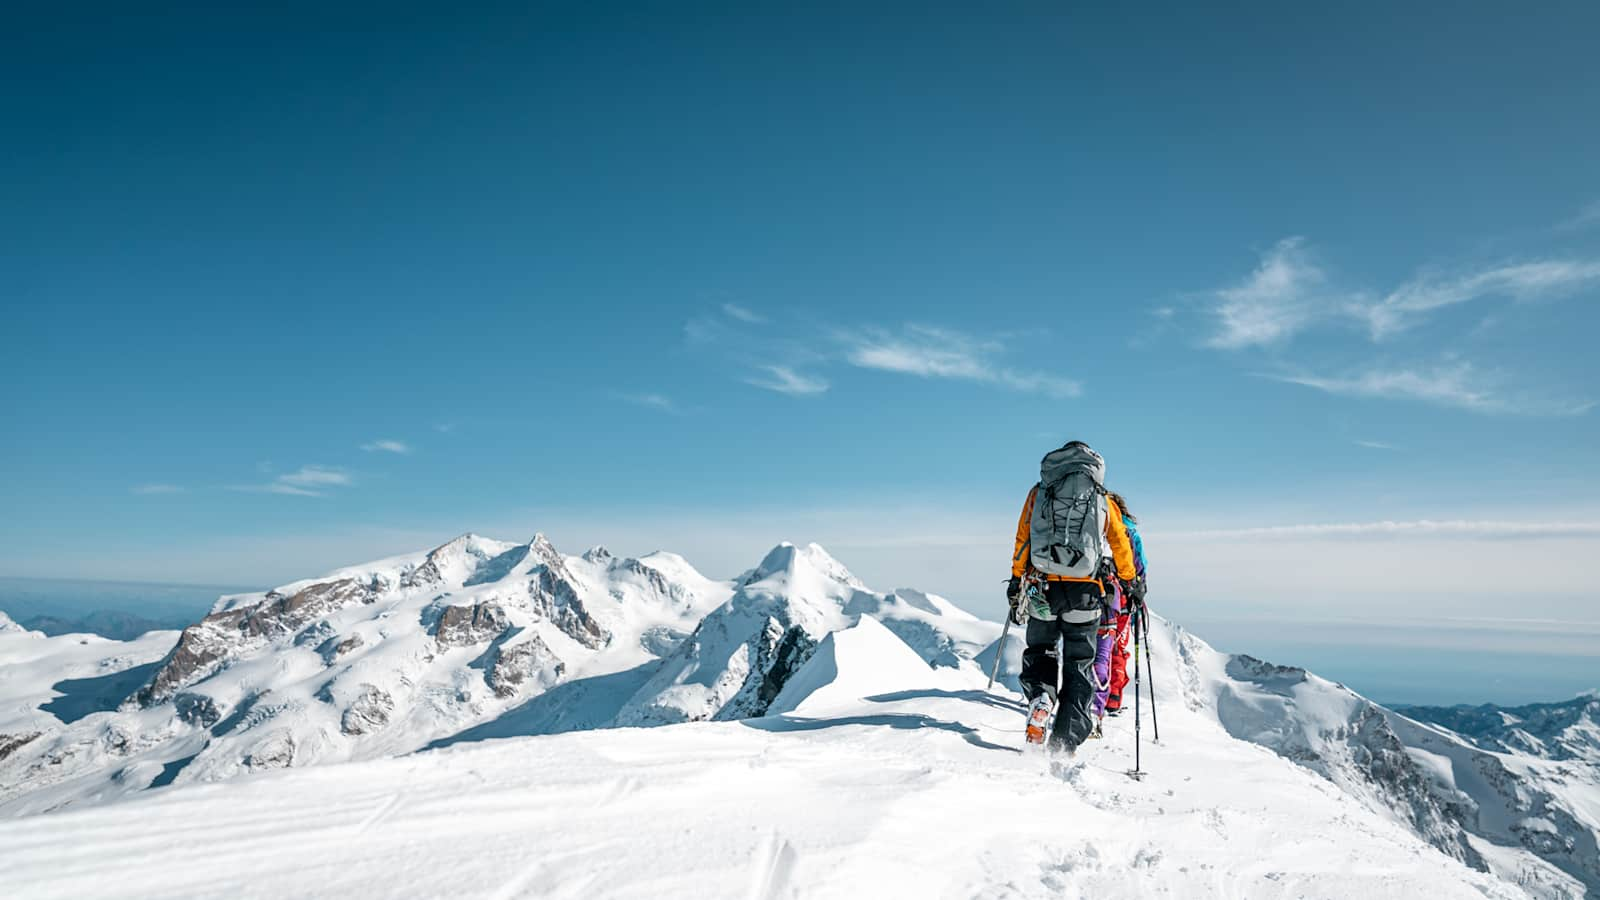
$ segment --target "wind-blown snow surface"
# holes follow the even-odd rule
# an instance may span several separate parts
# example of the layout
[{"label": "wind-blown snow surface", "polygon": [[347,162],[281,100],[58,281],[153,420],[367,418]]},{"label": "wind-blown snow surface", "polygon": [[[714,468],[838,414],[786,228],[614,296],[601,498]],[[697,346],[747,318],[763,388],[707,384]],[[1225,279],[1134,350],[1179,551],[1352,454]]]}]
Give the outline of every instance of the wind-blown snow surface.
[{"label": "wind-blown snow surface", "polygon": [[[1419,725],[1305,671],[1223,654],[1159,620],[1149,652],[1161,701],[1161,745],[1144,720],[1146,781],[1129,780],[1134,723],[1124,714],[1070,766],[1022,754],[1020,697],[983,688],[999,628],[920,591],[872,592],[820,548],[782,545],[733,583],[709,581],[670,553],[622,561],[599,549],[567,558],[541,538],[519,545],[466,536],[432,551],[360,566],[260,594],[225,598],[144,675],[118,710],[38,717],[62,685],[34,675],[12,703],[42,729],[0,763],[0,816],[27,817],[0,824],[0,872],[20,896],[322,895],[631,896],[1153,896],[1580,896],[1595,886],[1598,781],[1592,764],[1483,749],[1439,727]],[[1020,647],[1014,634],[1000,669],[1013,689]]]},{"label": "wind-blown snow surface", "polygon": [[[907,682],[913,660],[885,640],[891,633],[870,619],[827,639],[832,656],[814,656],[793,684],[814,684],[793,715],[637,729],[602,730],[472,744],[392,760],[278,773],[236,782],[162,791],[134,801],[0,824],[0,863],[16,896],[30,897],[133,896],[842,897],[1146,897],[1161,892],[1184,897],[1517,897],[1520,891],[1451,860],[1315,774],[1262,748],[1233,739],[1209,713],[1175,701],[1163,710],[1164,745],[1145,749],[1148,781],[1129,780],[1132,722],[1120,721],[1073,766],[1019,753],[1020,700],[984,692],[977,668],[925,670],[931,684],[847,699],[847,695]],[[1178,684],[1177,653],[1164,633],[1157,679]],[[901,653],[880,672],[862,671],[879,653]],[[839,678],[804,670],[823,661]]]}]

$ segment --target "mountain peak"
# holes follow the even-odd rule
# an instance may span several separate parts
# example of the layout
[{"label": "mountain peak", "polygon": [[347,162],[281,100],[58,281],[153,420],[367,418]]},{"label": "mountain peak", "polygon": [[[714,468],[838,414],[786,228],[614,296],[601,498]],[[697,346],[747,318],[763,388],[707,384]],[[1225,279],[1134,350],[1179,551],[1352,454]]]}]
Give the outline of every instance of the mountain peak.
[{"label": "mountain peak", "polygon": [[431,559],[457,552],[467,551],[476,544],[482,542],[482,538],[474,533],[466,532],[450,540],[428,552],[427,557]]},{"label": "mountain peak", "polygon": [[812,573],[853,588],[864,589],[865,585],[842,564],[817,543],[810,543],[802,547],[786,541],[780,543],[771,550],[745,581],[751,583],[779,575],[792,576],[802,573]]},{"label": "mountain peak", "polygon": [[5,633],[14,632],[21,633],[27,630],[13,620],[4,612],[0,610],[0,633]]}]

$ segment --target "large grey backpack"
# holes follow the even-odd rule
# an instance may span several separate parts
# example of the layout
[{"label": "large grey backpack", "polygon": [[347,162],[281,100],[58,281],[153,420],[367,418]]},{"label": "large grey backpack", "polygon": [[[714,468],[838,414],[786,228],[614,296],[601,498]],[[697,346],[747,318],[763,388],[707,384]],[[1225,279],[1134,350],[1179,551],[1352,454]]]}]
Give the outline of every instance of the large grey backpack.
[{"label": "large grey backpack", "polygon": [[1107,515],[1106,492],[1103,486],[1104,462],[1100,455],[1082,442],[1073,442],[1046,455],[1042,460],[1040,481],[1036,489],[1030,526],[1031,562],[1035,569],[1049,575],[1087,579],[1097,577],[1105,545],[1104,535]]}]

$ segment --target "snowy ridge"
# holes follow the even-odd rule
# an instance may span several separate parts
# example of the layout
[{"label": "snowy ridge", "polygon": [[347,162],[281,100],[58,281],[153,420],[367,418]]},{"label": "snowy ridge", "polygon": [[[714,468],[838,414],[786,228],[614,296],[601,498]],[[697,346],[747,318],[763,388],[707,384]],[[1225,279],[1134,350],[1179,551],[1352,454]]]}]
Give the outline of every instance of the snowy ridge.
[{"label": "snowy ridge", "polygon": [[1520,753],[1553,760],[1581,761],[1600,766],[1600,694],[1591,690],[1568,701],[1509,707],[1491,705],[1440,707],[1397,707],[1396,711],[1412,719],[1446,728],[1481,749],[1505,753]]},{"label": "snowy ridge", "polygon": [[[449,830],[424,811],[393,813],[403,783],[446,805],[482,809],[486,828],[540,833],[554,855],[533,865],[512,846],[451,882],[435,882],[375,847],[355,893],[501,891],[508,883],[534,895],[593,877],[587,847],[601,847],[638,879],[598,892],[858,896],[861,884],[839,880],[849,870],[894,894],[906,883],[962,884],[961,896],[1147,895],[1165,889],[1186,896],[1600,896],[1600,775],[1587,752],[1593,709],[1484,714],[1473,735],[1410,719],[1303,670],[1225,654],[1158,618],[1148,649],[1161,699],[1162,744],[1144,747],[1151,781],[1130,783],[1131,717],[1108,720],[1108,739],[1085,746],[1081,764],[1063,768],[1020,756],[1020,697],[984,687],[1000,628],[920,590],[875,593],[817,545],[780,545],[734,582],[714,582],[671,553],[620,560],[601,547],[566,557],[541,536],[521,545],[466,535],[443,546],[220,601],[203,622],[129,643],[0,632],[0,817],[31,816],[14,827],[0,824],[0,863],[17,868],[33,896],[66,896],[84,886],[33,837],[35,822],[85,841],[112,840],[133,814],[154,817],[151,864],[183,876],[129,894],[229,893],[246,874],[297,885],[287,862],[234,858],[226,871],[183,854],[190,814],[272,843],[250,823],[280,790],[308,822],[368,803],[389,829]],[[1040,791],[1063,792],[1075,818],[1034,822],[1045,841],[1014,834]],[[712,855],[663,850],[686,809],[688,827],[726,839]],[[876,875],[840,855],[854,826],[879,867]],[[583,812],[569,831],[544,811],[552,796]],[[1012,634],[999,680],[1014,689],[1022,642]],[[160,791],[121,805],[150,787],[228,781],[206,792]],[[364,761],[327,778],[316,773],[321,762]],[[529,803],[495,806],[503,791],[528,791]],[[1107,830],[1058,834],[1062,820]],[[30,813],[78,807],[40,820]]]}]

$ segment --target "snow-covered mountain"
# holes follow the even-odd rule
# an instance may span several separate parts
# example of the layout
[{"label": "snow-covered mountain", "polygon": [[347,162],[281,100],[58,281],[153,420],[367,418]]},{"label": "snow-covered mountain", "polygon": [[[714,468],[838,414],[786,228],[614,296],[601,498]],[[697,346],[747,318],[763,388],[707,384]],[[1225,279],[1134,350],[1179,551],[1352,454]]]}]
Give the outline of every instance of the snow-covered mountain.
[{"label": "snow-covered mountain", "polygon": [[1448,729],[1481,749],[1506,753],[1529,755],[1551,760],[1579,761],[1600,765],[1600,691],[1591,691],[1567,701],[1508,707],[1492,705],[1438,707],[1412,706],[1394,707],[1396,711],[1412,719]]},{"label": "snow-covered mountain", "polygon": [[[1594,709],[1582,704],[1487,717],[1428,715],[1401,715],[1302,670],[1220,653],[1181,629],[1158,621],[1150,648],[1160,700],[1162,743],[1145,747],[1151,782],[1123,780],[1133,734],[1125,714],[1067,770],[1016,760],[1021,714],[1015,693],[982,690],[1000,628],[921,591],[874,592],[818,546],[781,545],[732,583],[711,580],[671,553],[621,560],[601,548],[565,557],[540,536],[520,545],[466,535],[433,550],[358,566],[262,593],[224,597],[201,623],[127,644],[82,636],[58,639],[0,626],[0,818],[87,823],[76,841],[112,840],[130,814],[100,802],[164,787],[341,761],[404,759],[342,768],[332,780],[310,773],[202,794],[160,790],[126,805],[169,824],[159,847],[181,846],[188,814],[226,822],[254,814],[279,789],[315,821],[370,802],[385,828],[439,829],[425,813],[394,815],[403,783],[486,810],[482,829],[523,828],[523,818],[495,819],[499,791],[533,789],[529,804],[582,804],[591,823],[632,815],[627,834],[551,828],[549,854],[521,875],[491,863],[485,870],[537,894],[580,876],[588,847],[611,847],[615,863],[670,893],[726,894],[722,857],[764,860],[749,892],[847,895],[834,834],[794,808],[809,801],[877,823],[875,851],[901,862],[920,857],[893,835],[937,825],[983,843],[981,872],[938,858],[920,875],[991,887],[958,895],[1030,896],[1091,888],[1141,897],[1164,884],[1190,896],[1406,896],[1471,888],[1471,896],[1600,897],[1600,775],[1593,757]],[[1165,834],[1169,844],[1009,836],[995,804],[1010,797],[1016,814],[1040,797],[994,779],[1011,776],[1034,792],[1068,793],[1081,822],[1099,822],[1113,834]],[[27,831],[0,825],[0,862],[18,862],[41,896],[82,889]],[[225,872],[176,851],[160,861],[202,880],[131,893],[224,893],[245,874],[294,879],[246,861]],[[718,835],[741,822],[749,833],[712,852],[669,853],[670,810],[695,810],[682,827]],[[749,801],[775,791],[789,798],[760,823]],[[377,868],[369,873],[374,893],[416,891]],[[1021,648],[1014,634],[1000,669],[1013,689]],[[1018,885],[1010,840],[1026,845],[1031,875]],[[872,772],[921,798],[892,803]],[[5,860],[12,838],[33,849],[28,858]],[[799,858],[833,861],[803,878]],[[487,738],[516,737],[515,750],[480,745]],[[363,841],[371,816],[339,840]],[[30,814],[64,807],[84,811],[39,819]],[[669,784],[659,801],[646,801],[658,779]],[[695,760],[694,777],[671,760]]]},{"label": "snow-covered mountain", "polygon": [[180,634],[155,633],[127,648],[95,637],[103,655],[149,664],[134,676],[97,682],[97,714],[55,718],[36,711],[50,696],[49,686],[79,673],[40,666],[27,684],[34,720],[0,730],[15,747],[0,767],[0,815],[37,812],[171,784],[210,781],[266,770],[392,756],[500,730],[522,734],[760,714],[827,634],[872,613],[907,636],[929,660],[951,666],[993,639],[999,628],[919,591],[873,594],[819,547],[780,546],[735,583],[712,581],[670,552],[623,560],[598,547],[580,556],[563,556],[542,535],[520,545],[465,535],[432,550],[356,566],[261,593],[221,597],[209,615]]},{"label": "snow-covered mountain", "polygon": [[89,634],[48,635],[23,628],[0,612],[0,768],[22,750],[59,731],[68,723],[113,709],[152,672],[162,657],[171,649],[178,636],[176,632],[151,632],[127,643]]}]

